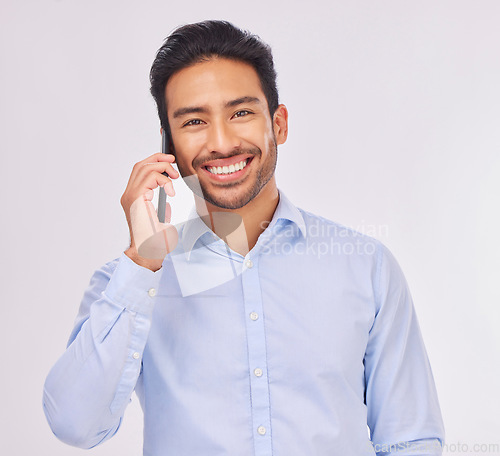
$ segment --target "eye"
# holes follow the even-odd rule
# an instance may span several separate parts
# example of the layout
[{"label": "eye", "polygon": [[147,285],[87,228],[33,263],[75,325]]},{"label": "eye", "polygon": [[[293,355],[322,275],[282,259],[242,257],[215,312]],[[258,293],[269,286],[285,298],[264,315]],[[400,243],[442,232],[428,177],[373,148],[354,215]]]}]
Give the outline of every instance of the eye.
[{"label": "eye", "polygon": [[183,126],[195,126],[203,124],[201,119],[192,119],[184,124]]},{"label": "eye", "polygon": [[234,117],[238,118],[239,117],[243,117],[249,114],[251,114],[251,112],[246,110],[239,110],[241,111],[237,111],[234,115]]}]

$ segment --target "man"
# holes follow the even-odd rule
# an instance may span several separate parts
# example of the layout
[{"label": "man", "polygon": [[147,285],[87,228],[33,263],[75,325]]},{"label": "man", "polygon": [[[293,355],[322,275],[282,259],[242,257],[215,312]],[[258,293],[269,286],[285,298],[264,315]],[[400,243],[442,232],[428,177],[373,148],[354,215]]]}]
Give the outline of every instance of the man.
[{"label": "man", "polygon": [[[151,91],[157,103],[162,129],[170,135],[170,154],[155,154],[136,164],[121,201],[131,232],[131,248],[95,273],[84,296],[68,348],[50,372],[44,390],[44,409],[53,432],[64,442],[88,449],[114,436],[135,389],[144,411],[144,455],[316,456],[394,454],[439,455],[444,433],[435,387],[407,284],[394,258],[380,242],[295,207],[277,187],[274,175],[278,146],[287,140],[288,110],[279,102],[271,50],[256,37],[222,21],[207,21],[182,27],[173,33],[158,52],[151,71]],[[172,180],[180,177],[172,166],[173,160],[194,194],[196,211],[177,231],[152,216],[152,190],[160,186],[173,198]],[[151,248],[143,231],[153,222],[152,239],[163,239]]]}]

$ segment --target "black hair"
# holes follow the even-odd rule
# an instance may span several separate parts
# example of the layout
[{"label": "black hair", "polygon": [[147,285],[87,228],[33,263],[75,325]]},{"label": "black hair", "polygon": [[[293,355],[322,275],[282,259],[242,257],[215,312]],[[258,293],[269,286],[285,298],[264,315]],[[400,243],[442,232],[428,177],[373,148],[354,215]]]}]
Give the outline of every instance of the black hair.
[{"label": "black hair", "polygon": [[278,106],[277,76],[274,66],[271,48],[257,36],[236,27],[227,21],[213,20],[209,20],[201,22],[185,25],[178,28],[168,36],[157,53],[150,72],[151,93],[156,102],[161,125],[163,129],[170,132],[167,115],[165,95],[165,87],[170,77],[175,73],[194,64],[216,57],[225,58],[244,62],[250,64],[256,71],[268,104],[271,119]]}]

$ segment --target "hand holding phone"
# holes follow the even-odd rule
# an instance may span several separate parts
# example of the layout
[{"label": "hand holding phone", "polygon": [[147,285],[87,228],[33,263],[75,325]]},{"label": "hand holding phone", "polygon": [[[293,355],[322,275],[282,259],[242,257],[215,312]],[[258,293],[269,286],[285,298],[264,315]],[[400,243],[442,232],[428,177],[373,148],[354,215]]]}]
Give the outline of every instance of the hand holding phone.
[{"label": "hand holding phone", "polygon": [[[162,134],[162,149],[164,153],[157,153],[135,164],[125,191],[120,200],[126,216],[130,231],[131,245],[125,252],[133,261],[152,270],[157,270],[161,268],[162,262],[166,255],[176,248],[178,237],[177,229],[170,223],[170,206],[166,201],[165,187],[170,197],[174,195],[172,180],[179,177],[179,173],[172,165],[175,161],[174,157],[167,153],[168,138],[167,134]],[[156,187],[160,187],[160,197],[159,206],[156,211],[152,201]]]}]

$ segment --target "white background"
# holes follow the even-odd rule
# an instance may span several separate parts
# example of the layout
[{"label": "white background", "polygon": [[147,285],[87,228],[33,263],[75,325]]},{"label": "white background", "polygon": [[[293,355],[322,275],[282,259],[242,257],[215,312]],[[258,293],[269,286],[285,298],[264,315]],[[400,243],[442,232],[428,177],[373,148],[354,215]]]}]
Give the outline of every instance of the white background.
[{"label": "white background", "polygon": [[[4,455],[140,455],[142,450],[142,416],[136,397],[128,410],[121,431],[110,441],[89,453],[63,445],[51,434],[42,411],[41,398],[45,375],[64,349],[85,287],[93,271],[116,257],[128,246],[128,231],[119,201],[134,163],[160,150],[159,123],[149,91],[148,73],[155,54],[165,37],[179,25],[206,19],[226,19],[261,36],[274,50],[281,100],[291,112],[289,141],[279,148],[277,185],[300,207],[376,236],[392,250],[405,272],[411,288],[439,394],[450,450],[444,454],[472,454],[472,444],[500,444],[500,331],[500,247],[498,242],[500,178],[500,1],[246,1],[190,1],[2,0],[0,17],[1,51],[0,91],[1,197],[1,355],[0,453]],[[192,202],[183,196],[174,203],[177,215]]]}]

